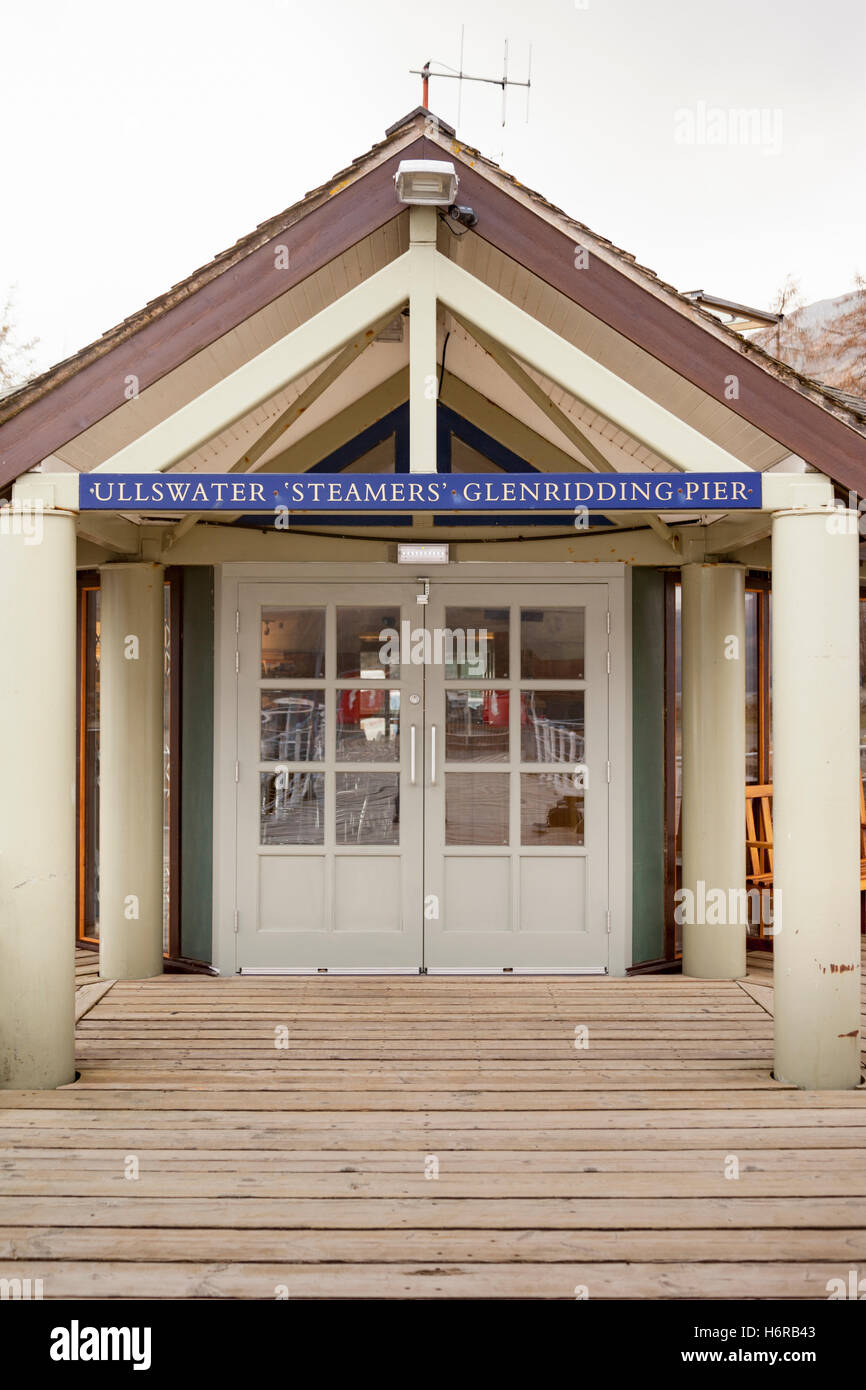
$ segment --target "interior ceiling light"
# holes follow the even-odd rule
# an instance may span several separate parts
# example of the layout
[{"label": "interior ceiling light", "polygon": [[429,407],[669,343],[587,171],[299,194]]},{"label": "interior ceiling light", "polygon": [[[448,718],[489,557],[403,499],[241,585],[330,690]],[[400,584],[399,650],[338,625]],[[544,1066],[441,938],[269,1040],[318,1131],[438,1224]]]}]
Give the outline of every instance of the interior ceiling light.
[{"label": "interior ceiling light", "polygon": [[448,543],[411,543],[397,542],[397,563],[416,563],[420,562],[445,564],[449,563],[450,554]]}]

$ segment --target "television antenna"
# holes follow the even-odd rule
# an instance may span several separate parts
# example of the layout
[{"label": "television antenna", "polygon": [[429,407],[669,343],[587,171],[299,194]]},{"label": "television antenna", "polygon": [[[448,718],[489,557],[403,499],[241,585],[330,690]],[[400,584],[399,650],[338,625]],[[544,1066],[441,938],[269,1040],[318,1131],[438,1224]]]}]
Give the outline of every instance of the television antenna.
[{"label": "television antenna", "polygon": [[[521,87],[526,89],[526,123],[529,118],[529,98],[531,83],[531,63],[532,49],[529,45],[526,81],[508,77],[509,45],[507,37],[504,46],[503,77],[490,77],[467,74],[463,69],[463,58],[465,26],[461,26],[460,65],[456,70],[439,60],[427,60],[422,68],[409,70],[411,74],[422,76],[422,106],[429,111],[429,84],[432,77],[458,80],[458,113],[457,120],[459,126],[462,97],[462,82],[478,82],[500,87],[502,91],[502,127],[506,125],[507,91],[509,87]],[[443,71],[433,71],[434,63],[437,68]]]}]

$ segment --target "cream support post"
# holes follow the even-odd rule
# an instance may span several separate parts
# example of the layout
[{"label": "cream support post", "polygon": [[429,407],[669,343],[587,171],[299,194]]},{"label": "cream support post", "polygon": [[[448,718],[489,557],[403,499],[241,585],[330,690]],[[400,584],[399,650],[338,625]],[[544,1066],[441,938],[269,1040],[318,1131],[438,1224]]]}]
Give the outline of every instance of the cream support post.
[{"label": "cream support post", "polygon": [[858,1086],[860,1037],[859,820],[859,618],[858,517],[856,512],[815,509],[775,513],[772,532],[773,595],[774,883],[774,983],[775,1073],[777,1079],[807,1089],[843,1089]]},{"label": "cream support post", "polygon": [[12,505],[0,508],[0,649],[3,671],[0,687],[3,716],[3,794],[0,798],[0,1088],[48,1089],[74,1082],[75,803],[76,653],[75,506],[77,502],[49,482],[30,475],[16,483]]},{"label": "cream support post", "polygon": [[409,332],[410,346],[409,449],[411,473],[435,473],[437,469],[437,304],[435,287],[436,245],[438,222],[438,208],[414,205],[410,210],[410,301]]},{"label": "cream support post", "polygon": [[689,564],[682,566],[682,800],[683,974],[704,979],[735,979],[746,973],[744,812],[745,748],[745,625],[744,570],[737,565]]},{"label": "cream support post", "polygon": [[156,563],[107,564],[101,568],[100,709],[100,974],[103,978],[137,979],[161,974],[163,967],[163,748],[164,568]]}]

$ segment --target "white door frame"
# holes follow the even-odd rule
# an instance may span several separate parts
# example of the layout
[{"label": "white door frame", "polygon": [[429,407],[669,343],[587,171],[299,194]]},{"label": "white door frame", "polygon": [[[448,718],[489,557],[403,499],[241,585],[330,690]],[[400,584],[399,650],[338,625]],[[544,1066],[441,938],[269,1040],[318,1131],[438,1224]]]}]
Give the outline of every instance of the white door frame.
[{"label": "white door frame", "polygon": [[235,974],[236,847],[237,831],[235,765],[237,754],[237,689],[235,668],[236,624],[240,584],[245,581],[285,582],[414,580],[433,577],[437,585],[528,581],[608,584],[609,595],[611,671],[609,689],[609,743],[611,767],[608,838],[608,898],[611,914],[610,975],[623,976],[632,959],[632,721],[631,570],[622,563],[598,564],[523,562],[457,562],[441,567],[398,565],[378,561],[345,563],[301,562],[275,564],[267,562],[230,563],[215,567],[214,660],[213,901],[213,964],[220,974]]}]

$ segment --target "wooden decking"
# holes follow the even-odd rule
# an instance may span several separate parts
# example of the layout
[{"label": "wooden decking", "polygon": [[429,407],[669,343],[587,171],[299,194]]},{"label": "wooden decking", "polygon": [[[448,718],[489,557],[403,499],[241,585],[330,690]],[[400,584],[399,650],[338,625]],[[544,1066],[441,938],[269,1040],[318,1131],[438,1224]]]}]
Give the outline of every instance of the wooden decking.
[{"label": "wooden decking", "polygon": [[77,947],[75,954],[75,975],[76,989],[97,980],[99,973],[99,957],[98,952]]},{"label": "wooden decking", "polygon": [[761,984],[772,987],[773,981],[773,951],[749,951],[747,955],[747,978]]},{"label": "wooden decking", "polygon": [[[826,1298],[826,1281],[866,1267],[866,1095],[802,1093],[771,1080],[772,1018],[744,987],[663,977],[633,979],[372,977],[222,979],[168,976],[156,981],[113,985],[79,1021],[79,1082],[55,1093],[0,1092],[0,1277],[42,1278],[46,1298],[502,1297],[599,1298]],[[588,1028],[587,1048],[575,1047],[575,1028]]]}]

